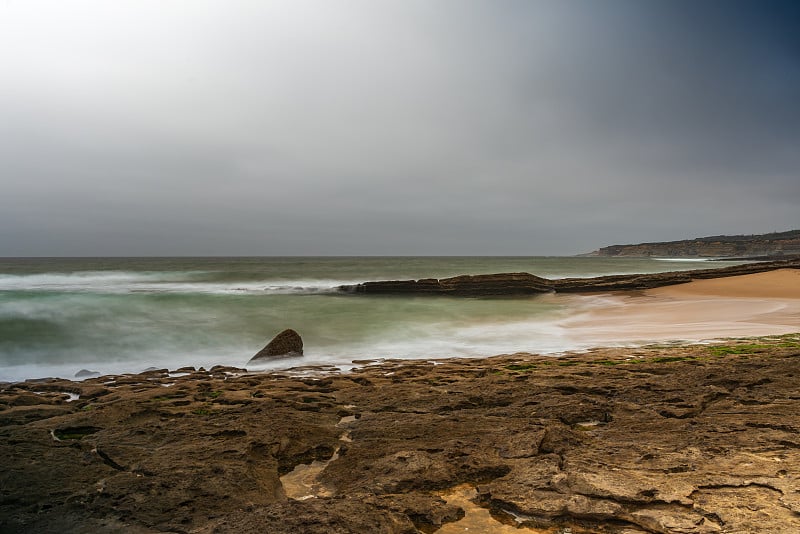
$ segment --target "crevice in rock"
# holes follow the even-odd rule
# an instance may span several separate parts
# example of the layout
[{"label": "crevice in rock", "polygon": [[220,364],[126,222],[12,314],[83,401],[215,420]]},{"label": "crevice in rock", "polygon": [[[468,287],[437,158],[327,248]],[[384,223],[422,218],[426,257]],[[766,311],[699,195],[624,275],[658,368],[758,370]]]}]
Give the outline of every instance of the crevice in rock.
[{"label": "crevice in rock", "polygon": [[696,490],[689,495],[690,500],[694,494],[701,490],[735,489],[740,489],[754,487],[770,490],[783,495],[783,491],[781,489],[765,483],[751,481],[740,484],[713,484],[699,485]]},{"label": "crevice in rock", "polygon": [[[493,498],[488,494],[480,495],[479,505],[487,510],[498,522],[518,528],[525,527],[539,529],[551,529],[555,528],[568,529],[573,529],[578,532],[600,532],[601,527],[605,533],[609,527],[616,531],[631,528],[657,534],[663,534],[662,530],[653,530],[646,525],[636,521],[627,519],[614,514],[600,512],[596,513],[588,512],[584,514],[560,511],[552,515],[532,514],[522,511],[513,503]],[[623,503],[614,499],[601,499],[589,496],[584,496],[600,502],[609,502],[617,504]],[[622,512],[627,516],[627,512]]]},{"label": "crevice in rock", "polygon": [[479,466],[473,467],[462,464],[454,476],[446,480],[422,480],[418,478],[408,479],[401,480],[387,489],[390,493],[406,493],[414,491],[442,491],[455,486],[466,484],[470,485],[485,484],[505,476],[511,472],[511,468],[507,465]]},{"label": "crevice in rock", "polygon": [[222,430],[217,432],[203,435],[210,437],[229,438],[242,437],[247,435],[247,432],[243,430],[231,429]]},{"label": "crevice in rock", "polygon": [[714,523],[720,527],[724,527],[725,523],[719,516],[716,512],[701,512],[703,517],[708,520]]},{"label": "crevice in rock", "polygon": [[[438,506],[435,504],[429,507],[418,507],[414,508],[406,507],[401,508],[402,513],[413,523],[416,529],[425,534],[432,534],[439,531],[448,524],[457,522],[463,519],[466,514],[465,510],[456,503],[450,503],[448,502]],[[440,498],[433,498],[438,501]]]},{"label": "crevice in rock", "polygon": [[779,431],[795,434],[797,433],[797,429],[789,425],[784,424],[772,423],[750,422],[746,422],[744,426],[751,428],[769,429]]},{"label": "crevice in rock", "polygon": [[127,471],[128,469],[115,461],[106,453],[98,448],[96,448],[91,451],[96,453],[101,460],[107,465],[112,468],[119,471]]},{"label": "crevice in rock", "polygon": [[745,384],[741,387],[743,387],[748,390],[751,390],[757,386],[769,384],[773,382],[770,378],[765,377],[757,381],[751,383]]},{"label": "crevice in rock", "polygon": [[101,428],[92,426],[76,426],[74,427],[67,427],[55,429],[52,432],[53,437],[58,441],[71,440],[79,440],[86,436],[94,434],[102,430]]},{"label": "crevice in rock", "polygon": [[[667,409],[659,411],[659,415],[668,418],[684,419],[696,417],[702,414],[713,404],[720,399],[730,396],[727,392],[717,392],[704,396],[696,406],[688,406],[688,409],[682,413],[678,413]],[[675,405],[674,408],[682,408],[685,406],[679,405]]]}]

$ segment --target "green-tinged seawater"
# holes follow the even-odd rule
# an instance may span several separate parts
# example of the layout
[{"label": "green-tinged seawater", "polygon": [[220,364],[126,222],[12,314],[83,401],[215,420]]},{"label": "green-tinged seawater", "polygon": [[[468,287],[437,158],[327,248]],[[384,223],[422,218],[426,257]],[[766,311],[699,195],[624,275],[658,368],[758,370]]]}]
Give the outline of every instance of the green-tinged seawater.
[{"label": "green-tinged seawater", "polygon": [[456,275],[523,271],[550,278],[721,267],[730,263],[581,257],[444,257],[286,258],[256,257],[248,258],[66,258],[0,259],[0,381],[47,376],[71,377],[82,368],[105,373],[138,372],[150,367],[212,366],[217,364],[242,366],[278,331],[290,327],[301,333],[305,343],[305,358],[273,362],[273,368],[307,364],[331,364],[346,368],[354,358],[432,358],[458,356],[481,356],[518,351],[555,352],[583,347],[560,325],[561,320],[595,304],[600,297],[548,295],[522,298],[482,299],[348,295],[336,292],[336,286],[372,280],[438,278]]}]

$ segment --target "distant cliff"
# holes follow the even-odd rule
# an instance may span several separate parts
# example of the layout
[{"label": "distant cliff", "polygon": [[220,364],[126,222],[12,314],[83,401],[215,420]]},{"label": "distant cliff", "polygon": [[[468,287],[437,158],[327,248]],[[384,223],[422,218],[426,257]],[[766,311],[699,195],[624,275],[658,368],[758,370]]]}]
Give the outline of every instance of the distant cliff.
[{"label": "distant cliff", "polygon": [[762,259],[800,256],[800,229],[783,232],[759,235],[713,236],[678,241],[645,243],[628,245],[615,245],[604,247],[590,254],[594,256],[623,257],[646,257],[651,256],[677,258],[691,257],[708,258],[757,258]]}]

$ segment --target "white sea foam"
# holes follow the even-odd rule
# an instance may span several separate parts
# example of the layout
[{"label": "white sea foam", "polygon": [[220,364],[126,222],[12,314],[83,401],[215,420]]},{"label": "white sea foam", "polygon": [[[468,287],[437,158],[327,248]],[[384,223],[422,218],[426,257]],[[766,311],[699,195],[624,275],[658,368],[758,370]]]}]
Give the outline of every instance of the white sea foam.
[{"label": "white sea foam", "polygon": [[197,293],[227,295],[246,294],[269,294],[273,295],[286,294],[323,294],[337,292],[339,286],[358,283],[354,281],[334,280],[293,280],[291,281],[247,282],[235,282],[217,283],[213,282],[195,283],[190,282],[172,283],[142,284],[128,288],[122,288],[120,292],[176,293]]},{"label": "white sea foam", "polygon": [[310,294],[335,292],[339,286],[360,283],[356,280],[309,279],[293,280],[236,281],[202,281],[202,273],[166,272],[83,271],[74,273],[51,273],[20,275],[0,274],[0,291],[75,292],[83,292],[117,294],[132,293],[193,293],[216,294]]},{"label": "white sea foam", "polygon": [[712,260],[705,258],[667,258],[655,257],[651,259],[656,261],[675,262],[687,262],[691,263],[698,262],[707,262]]},{"label": "white sea foam", "polygon": [[80,290],[110,288],[135,285],[140,283],[157,282],[166,278],[168,273],[129,272],[119,271],[84,271],[72,273],[46,273],[21,275],[5,274],[0,274],[0,290],[43,290],[47,291],[56,290]]},{"label": "white sea foam", "polygon": [[202,367],[208,370],[215,365],[226,365],[242,367],[247,360],[242,350],[211,350],[193,353],[188,353],[161,347],[147,351],[118,355],[118,359],[103,361],[82,359],[77,350],[72,353],[73,360],[53,362],[41,361],[34,363],[0,366],[0,381],[16,382],[32,378],[54,377],[80,381],[83,378],[76,378],[75,373],[82,368],[90,366],[102,376],[119,375],[130,373],[140,373],[151,367],[176,369],[189,366]]}]

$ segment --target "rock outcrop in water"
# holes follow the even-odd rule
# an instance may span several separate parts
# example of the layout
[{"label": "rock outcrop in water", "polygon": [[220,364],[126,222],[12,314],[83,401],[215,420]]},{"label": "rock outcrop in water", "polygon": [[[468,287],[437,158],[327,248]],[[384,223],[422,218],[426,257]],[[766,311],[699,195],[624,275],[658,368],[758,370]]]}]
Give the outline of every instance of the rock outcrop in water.
[{"label": "rock outcrop in water", "polygon": [[368,282],[354,286],[341,286],[342,290],[350,292],[367,293],[387,293],[398,294],[411,293],[465,296],[494,295],[519,295],[552,292],[552,281],[527,273],[503,273],[501,274],[475,275],[465,275],[438,280],[434,279],[409,280],[401,281],[384,281]]},{"label": "rock outcrop in water", "polygon": [[526,273],[510,273],[467,276],[459,276],[451,278],[396,281],[374,281],[339,287],[341,291],[353,293],[382,294],[414,294],[468,296],[520,296],[551,292],[582,293],[646,289],[689,282],[695,280],[750,274],[785,268],[800,268],[800,259],[751,263],[722,268],[643,274],[615,275],[586,278],[546,279]]},{"label": "rock outcrop in water", "polygon": [[301,337],[294,329],[286,329],[278,334],[262,349],[249,361],[253,362],[277,358],[281,358],[298,356],[302,356],[303,352],[303,342]]},{"label": "rock outcrop in water", "polygon": [[[2,385],[0,392],[0,531],[17,533],[132,532],[339,534],[370,532],[389,534],[431,533],[447,522],[462,531],[469,526],[470,505],[450,497],[454,489],[468,487],[477,496],[473,505],[507,524],[576,533],[800,533],[800,398],[796,389],[800,368],[800,337],[795,336],[673,348],[604,349],[556,358],[522,354],[483,359],[428,361],[387,361],[342,374],[307,376],[283,372],[256,374],[220,367],[176,377],[165,371],[87,379],[82,382],[55,380]],[[299,494],[288,483],[300,465],[316,463],[323,467]],[[67,390],[80,398],[67,403]],[[469,532],[492,532],[472,527]]]}]

